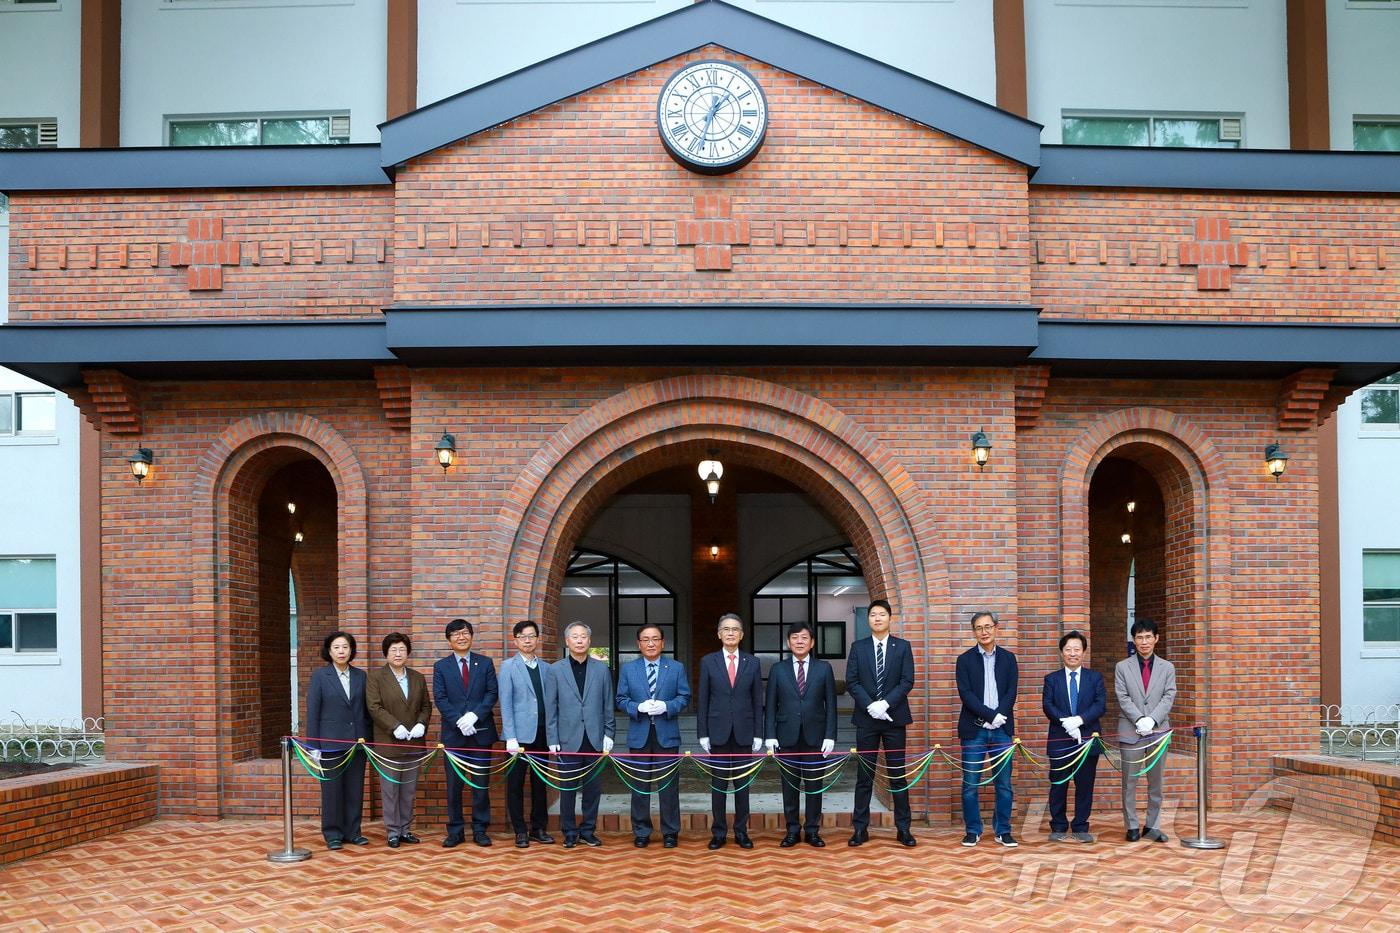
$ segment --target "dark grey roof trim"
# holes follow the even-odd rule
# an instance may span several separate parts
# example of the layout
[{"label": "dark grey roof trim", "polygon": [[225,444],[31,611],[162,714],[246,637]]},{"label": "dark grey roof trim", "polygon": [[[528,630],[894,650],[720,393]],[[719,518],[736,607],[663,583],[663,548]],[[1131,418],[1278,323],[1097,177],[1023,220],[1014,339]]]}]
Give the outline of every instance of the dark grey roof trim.
[{"label": "dark grey roof trim", "polygon": [[380,163],[379,145],[338,145],[332,146],[148,148],[111,149],[21,150],[0,151],[0,192],[165,189],[384,186],[392,182]]},{"label": "dark grey roof trim", "polygon": [[382,164],[392,166],[704,45],[715,44],[800,76],[1029,166],[1039,165],[1040,126],[955,91],[718,0],[705,0],[588,44],[435,103],[381,125]]},{"label": "dark grey roof trim", "polygon": [[1400,193],[1400,153],[1327,152],[1120,147],[1043,146],[1040,165],[1030,181],[1033,186],[1051,186],[1295,192]]}]

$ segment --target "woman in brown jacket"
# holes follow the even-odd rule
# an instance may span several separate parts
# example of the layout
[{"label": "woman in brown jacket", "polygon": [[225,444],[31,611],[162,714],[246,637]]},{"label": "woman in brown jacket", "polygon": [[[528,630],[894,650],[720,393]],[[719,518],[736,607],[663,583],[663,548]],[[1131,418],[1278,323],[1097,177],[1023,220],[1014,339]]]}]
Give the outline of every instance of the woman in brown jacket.
[{"label": "woman in brown jacket", "polygon": [[404,770],[388,767],[384,769],[393,780],[380,776],[384,823],[387,830],[389,847],[397,848],[403,843],[417,843],[421,841],[411,830],[419,769],[417,765],[405,767],[396,763],[421,759],[425,745],[423,738],[433,709],[424,676],[407,665],[412,643],[406,634],[392,633],[383,638],[382,650],[388,664],[369,673],[366,691],[366,703],[373,723],[374,743],[380,746],[376,751]]}]

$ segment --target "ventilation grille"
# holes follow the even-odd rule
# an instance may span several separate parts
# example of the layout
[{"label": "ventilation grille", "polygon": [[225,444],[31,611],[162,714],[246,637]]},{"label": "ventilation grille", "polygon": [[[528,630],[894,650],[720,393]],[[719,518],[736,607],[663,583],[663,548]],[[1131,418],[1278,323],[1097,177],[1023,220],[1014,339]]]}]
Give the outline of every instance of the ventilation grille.
[{"label": "ventilation grille", "polygon": [[333,140],[342,141],[348,141],[350,136],[350,115],[337,115],[330,118],[330,136]]},{"label": "ventilation grille", "polygon": [[1242,118],[1234,117],[1227,117],[1219,119],[1219,137],[1221,141],[1242,141]]}]

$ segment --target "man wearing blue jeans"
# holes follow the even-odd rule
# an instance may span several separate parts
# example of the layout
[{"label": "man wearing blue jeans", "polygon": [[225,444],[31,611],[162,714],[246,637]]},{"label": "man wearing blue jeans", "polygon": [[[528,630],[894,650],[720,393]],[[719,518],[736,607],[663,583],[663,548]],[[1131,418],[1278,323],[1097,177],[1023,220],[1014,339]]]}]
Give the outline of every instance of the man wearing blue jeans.
[{"label": "man wearing blue jeans", "polygon": [[[1010,760],[1000,758],[1012,744],[1014,735],[1014,713],[1018,676],[1017,662],[1014,653],[997,646],[997,616],[990,611],[979,611],[972,616],[971,624],[977,644],[958,657],[955,670],[957,687],[962,704],[958,723],[958,733],[962,749],[962,807],[965,830],[962,846],[976,846],[984,829],[979,806],[979,784],[995,774],[994,837],[999,844],[1012,849],[1018,845],[1011,832],[1010,822],[1013,799]],[[982,770],[993,762],[1000,762],[995,770]]]}]

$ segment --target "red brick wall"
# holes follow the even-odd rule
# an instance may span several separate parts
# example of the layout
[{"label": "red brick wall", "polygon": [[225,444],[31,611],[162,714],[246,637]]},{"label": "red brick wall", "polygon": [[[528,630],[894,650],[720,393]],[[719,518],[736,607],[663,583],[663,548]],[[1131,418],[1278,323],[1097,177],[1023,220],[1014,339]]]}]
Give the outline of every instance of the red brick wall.
[{"label": "red brick wall", "polygon": [[52,775],[37,774],[0,781],[0,866],[74,844],[100,838],[156,819],[160,782],[158,765],[110,763],[62,771]]},{"label": "red brick wall", "polygon": [[1339,759],[1316,755],[1276,756],[1273,760],[1273,775],[1281,780],[1270,800],[1274,806],[1345,829],[1364,832],[1390,844],[1400,844],[1400,769],[1393,765]]}]

